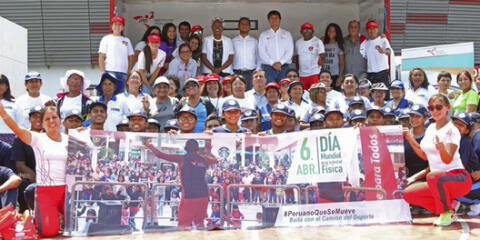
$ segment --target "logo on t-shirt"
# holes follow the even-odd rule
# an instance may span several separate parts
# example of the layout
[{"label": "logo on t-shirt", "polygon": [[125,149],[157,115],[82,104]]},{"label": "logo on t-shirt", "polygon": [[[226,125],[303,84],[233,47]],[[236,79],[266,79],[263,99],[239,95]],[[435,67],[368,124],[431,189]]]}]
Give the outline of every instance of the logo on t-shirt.
[{"label": "logo on t-shirt", "polygon": [[122,41],[122,44],[126,46],[128,46],[128,42],[126,41]]},{"label": "logo on t-shirt", "polygon": [[314,50],[314,46],[309,46],[308,49],[309,51],[313,51]]}]

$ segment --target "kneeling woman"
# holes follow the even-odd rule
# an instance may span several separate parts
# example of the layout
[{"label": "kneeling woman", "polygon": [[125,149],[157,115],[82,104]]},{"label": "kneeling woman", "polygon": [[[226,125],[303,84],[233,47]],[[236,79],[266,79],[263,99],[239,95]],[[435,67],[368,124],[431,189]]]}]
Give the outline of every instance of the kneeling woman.
[{"label": "kneeling woman", "polygon": [[0,116],[11,130],[25,143],[31,145],[35,153],[36,169],[36,181],[37,185],[36,192],[35,215],[35,220],[38,231],[42,237],[52,237],[58,234],[59,230],[59,215],[64,213],[66,183],[65,179],[66,173],[66,168],[68,136],[62,133],[60,129],[61,123],[59,115],[56,107],[46,107],[42,113],[42,123],[45,133],[40,133],[20,128],[14,120],[6,112],[4,107],[0,102]]},{"label": "kneeling woman", "polygon": [[428,127],[420,144],[405,130],[404,135],[420,158],[429,162],[430,169],[426,177],[427,181],[410,185],[405,189],[404,196],[405,200],[411,204],[423,207],[440,216],[434,223],[434,225],[447,226],[451,224],[454,220],[453,202],[455,198],[466,195],[470,190],[472,185],[471,177],[468,172],[463,167],[459,152],[459,148],[461,136],[459,131],[447,117],[450,107],[449,100],[444,95],[436,94],[431,97],[428,103],[428,108],[435,122]]}]

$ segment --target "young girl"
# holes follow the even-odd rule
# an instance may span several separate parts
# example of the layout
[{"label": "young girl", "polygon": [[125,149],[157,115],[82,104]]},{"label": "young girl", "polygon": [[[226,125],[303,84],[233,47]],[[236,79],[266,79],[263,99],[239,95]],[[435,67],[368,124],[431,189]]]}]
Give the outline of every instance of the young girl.
[{"label": "young girl", "polygon": [[134,62],[135,64],[138,60],[138,57],[139,55],[147,45],[148,43],[148,36],[152,35],[156,35],[160,36],[161,35],[161,31],[159,27],[157,26],[150,26],[145,32],[140,41],[135,45],[134,50]]},{"label": "young girl", "polygon": [[168,23],[163,26],[162,33],[161,37],[163,40],[160,46],[160,49],[164,51],[166,54],[165,62],[163,67],[160,72],[160,74],[164,74],[169,68],[169,64],[172,60],[173,58],[173,53],[175,50],[177,46],[177,42],[176,26],[172,23]]},{"label": "young girl", "polygon": [[333,82],[332,81],[332,86],[335,90],[340,91],[341,82],[337,79],[343,79],[344,67],[345,63],[344,52],[344,40],[341,29],[338,25],[334,23],[330,23],[327,27],[325,31],[324,39],[323,39],[325,47],[326,59],[323,68],[331,73]]},{"label": "young girl", "polygon": [[217,114],[219,114],[220,110],[220,103],[222,99],[221,96],[222,91],[222,87],[220,83],[220,78],[217,74],[211,73],[206,76],[206,81],[204,86],[202,87],[201,94],[202,97],[207,99],[212,103],[215,108]]},{"label": "young girl", "polygon": [[[118,79],[124,84],[128,72],[132,69],[133,63],[133,58],[134,52],[130,40],[122,35],[124,30],[125,20],[122,16],[116,16],[111,19],[112,25],[112,34],[103,37],[100,43],[99,50],[99,56],[98,60],[100,68],[100,72],[102,73],[106,71],[111,73]],[[123,91],[123,84],[121,86],[121,91]]]},{"label": "young girl", "polygon": [[166,58],[166,53],[159,49],[160,44],[161,40],[159,35],[149,35],[148,38],[148,44],[139,55],[137,65],[136,63],[135,69],[139,71],[142,77],[142,90],[144,93],[152,95],[152,90],[153,84],[155,79],[159,76],[160,70],[163,66]]}]

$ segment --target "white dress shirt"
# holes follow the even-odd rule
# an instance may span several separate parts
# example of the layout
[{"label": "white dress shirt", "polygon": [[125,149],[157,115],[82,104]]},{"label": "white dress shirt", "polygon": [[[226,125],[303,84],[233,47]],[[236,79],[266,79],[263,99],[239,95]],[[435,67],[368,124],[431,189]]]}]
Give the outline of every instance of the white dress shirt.
[{"label": "white dress shirt", "polygon": [[233,64],[233,70],[252,70],[258,68],[258,40],[248,35],[245,38],[239,35],[232,39],[235,54]]},{"label": "white dress shirt", "polygon": [[[222,66],[228,59],[229,55],[234,55],[234,51],[233,44],[231,39],[223,35],[221,36],[223,51],[222,62]],[[203,54],[206,54],[208,60],[213,64],[213,50],[214,46],[213,45],[214,39],[213,34],[209,36],[205,37],[203,44],[202,51]],[[225,73],[233,74],[233,70],[232,65],[231,65],[221,71]],[[212,72],[209,68],[204,65],[202,67],[202,73],[210,73]]]},{"label": "white dress shirt", "polygon": [[290,64],[293,55],[294,47],[293,40],[290,32],[287,31],[280,28],[275,32],[271,28],[263,32],[262,32],[259,38],[259,54],[262,64],[272,65],[276,62],[280,62],[282,64]]}]

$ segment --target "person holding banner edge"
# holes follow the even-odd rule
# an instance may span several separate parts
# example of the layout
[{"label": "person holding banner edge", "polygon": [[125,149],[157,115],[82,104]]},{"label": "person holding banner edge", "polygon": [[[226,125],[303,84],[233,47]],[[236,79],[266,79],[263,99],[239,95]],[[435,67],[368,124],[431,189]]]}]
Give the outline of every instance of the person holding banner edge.
[{"label": "person holding banner edge", "polygon": [[45,108],[42,113],[43,128],[45,129],[45,133],[40,133],[20,128],[13,118],[8,115],[2,103],[0,103],[0,116],[9,128],[25,143],[32,146],[35,154],[36,164],[36,181],[37,183],[35,209],[35,223],[41,237],[53,237],[59,233],[59,227],[60,223],[59,218],[60,214],[64,215],[66,183],[66,163],[68,154],[67,150],[68,140],[68,136],[61,132],[61,120],[57,108],[50,106]]},{"label": "person holding banner edge", "polygon": [[[469,192],[472,185],[472,181],[470,175],[463,167],[459,152],[459,147],[461,135],[458,130],[448,118],[448,113],[450,109],[450,104],[447,97],[438,93],[430,98],[428,108],[435,122],[430,125],[427,129],[421,143],[417,142],[407,129],[403,131],[405,139],[410,143],[413,149],[421,159],[429,162],[429,169],[413,176],[409,180],[409,185],[404,192],[404,199],[412,205],[418,205],[427,209],[436,214],[440,215],[438,219],[434,221],[434,225],[441,226],[449,226],[454,220],[454,200],[458,197],[463,196]],[[422,177],[421,175],[426,175],[426,182],[416,183],[412,184],[413,181]]]}]

